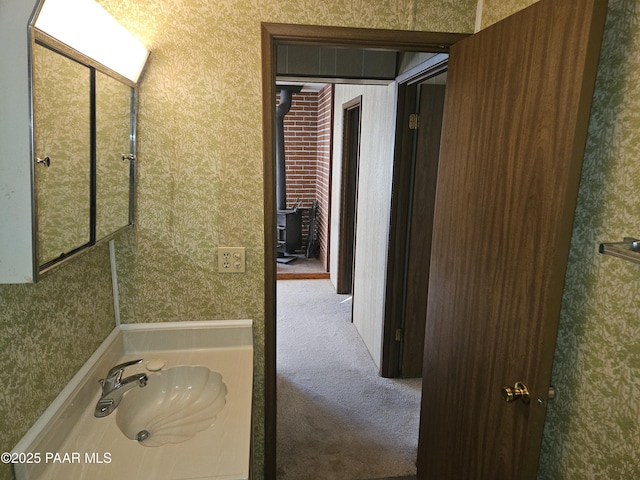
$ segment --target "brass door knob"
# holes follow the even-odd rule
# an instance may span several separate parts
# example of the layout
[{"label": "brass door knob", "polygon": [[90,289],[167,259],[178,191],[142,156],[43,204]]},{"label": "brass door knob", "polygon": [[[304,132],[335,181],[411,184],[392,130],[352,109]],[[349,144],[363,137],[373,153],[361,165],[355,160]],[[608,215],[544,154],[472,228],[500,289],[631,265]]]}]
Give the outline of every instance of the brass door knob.
[{"label": "brass door knob", "polygon": [[506,402],[509,403],[514,402],[519,399],[524,403],[529,403],[530,399],[530,395],[529,391],[527,387],[524,383],[520,382],[516,382],[514,387],[506,386],[502,388],[502,395]]}]

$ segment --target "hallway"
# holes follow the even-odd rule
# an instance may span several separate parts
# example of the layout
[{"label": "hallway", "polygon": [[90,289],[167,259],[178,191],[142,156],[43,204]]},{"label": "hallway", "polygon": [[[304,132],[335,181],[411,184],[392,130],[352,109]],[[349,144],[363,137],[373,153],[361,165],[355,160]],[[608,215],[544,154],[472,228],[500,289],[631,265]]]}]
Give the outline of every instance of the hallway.
[{"label": "hallway", "polygon": [[368,352],[350,320],[351,304],[349,296],[336,294],[330,280],[284,280],[277,283],[277,373],[278,407],[277,457],[278,479],[287,480],[306,478],[317,480],[354,480],[388,478],[414,475],[418,433],[421,379],[398,380],[380,377]]}]

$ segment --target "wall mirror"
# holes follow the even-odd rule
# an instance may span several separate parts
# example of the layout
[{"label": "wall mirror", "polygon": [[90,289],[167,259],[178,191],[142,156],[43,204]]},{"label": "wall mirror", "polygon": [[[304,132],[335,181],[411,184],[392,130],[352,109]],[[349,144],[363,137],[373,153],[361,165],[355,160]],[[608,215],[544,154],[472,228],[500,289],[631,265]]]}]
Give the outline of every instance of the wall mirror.
[{"label": "wall mirror", "polygon": [[101,72],[96,72],[96,221],[96,239],[100,240],[133,223],[132,213],[133,175],[133,162],[128,159],[134,150],[131,144],[134,111],[132,111],[134,92],[133,88]]},{"label": "wall mirror", "polygon": [[150,53],[143,43],[124,27],[95,0],[0,0],[0,57],[2,61],[2,89],[0,99],[0,284],[21,284],[36,283],[53,268],[107,240],[133,223],[132,213],[135,160],[135,109],[138,85]]},{"label": "wall mirror", "polygon": [[38,225],[37,234],[38,256],[40,264],[46,264],[61,256],[71,252],[90,242],[91,111],[90,100],[91,80],[89,67],[37,43],[33,50],[34,141],[34,150],[36,158],[35,172],[35,192],[38,209]]},{"label": "wall mirror", "polygon": [[113,237],[119,231],[133,224],[133,192],[135,172],[135,84],[35,29],[32,50],[34,186],[36,211],[36,234],[39,271],[43,273],[85,249]]}]

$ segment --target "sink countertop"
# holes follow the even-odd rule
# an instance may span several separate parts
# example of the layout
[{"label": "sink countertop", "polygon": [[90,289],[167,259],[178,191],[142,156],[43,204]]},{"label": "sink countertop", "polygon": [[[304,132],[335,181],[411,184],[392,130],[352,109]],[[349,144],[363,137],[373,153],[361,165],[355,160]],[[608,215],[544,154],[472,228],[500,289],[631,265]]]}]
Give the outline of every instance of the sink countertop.
[{"label": "sink countertop", "polygon": [[[22,442],[13,451],[40,452],[41,463],[37,465],[20,465],[15,471],[24,470],[25,478],[53,479],[62,478],[80,478],[105,479],[120,478],[143,479],[248,479],[250,458],[252,384],[253,380],[253,352],[250,321],[229,322],[194,322],[169,324],[163,329],[163,324],[126,326],[110,339],[103,352],[86,370],[82,379],[35,440],[25,447]],[[143,363],[126,368],[125,376],[145,371],[150,377],[158,372],[148,372],[145,366],[146,361],[157,359],[166,362],[162,370],[181,365],[201,365],[220,373],[228,389],[225,406],[218,415],[214,425],[182,443],[148,447],[126,438],[116,424],[117,411],[104,418],[94,418],[93,411],[101,392],[98,382],[114,364],[143,357]]]}]

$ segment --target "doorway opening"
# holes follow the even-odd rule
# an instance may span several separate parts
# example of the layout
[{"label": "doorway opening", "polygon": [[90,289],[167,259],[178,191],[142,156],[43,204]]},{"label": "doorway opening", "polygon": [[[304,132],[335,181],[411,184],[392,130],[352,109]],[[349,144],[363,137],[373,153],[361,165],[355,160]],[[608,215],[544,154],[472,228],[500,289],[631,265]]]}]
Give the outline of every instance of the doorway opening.
[{"label": "doorway opening", "polygon": [[387,283],[384,324],[385,330],[381,375],[389,377],[421,377],[425,330],[431,248],[442,122],[448,63],[448,54],[438,54],[398,78],[398,118],[406,121],[398,121],[396,140],[389,245],[389,262],[387,268]]},{"label": "doorway opening", "polygon": [[[319,478],[341,479],[393,477],[415,473],[415,462],[421,379],[401,380],[383,378],[352,322],[351,296],[337,294],[331,282],[279,280],[277,286],[277,342],[278,474],[282,479],[306,476],[298,469],[311,468],[323,463],[327,466],[314,474]],[[387,132],[388,143],[392,144],[394,125],[393,118],[386,120],[386,129],[376,130],[382,122],[375,112],[396,111],[392,85],[335,85],[335,132],[336,140],[335,191],[342,193],[340,205],[352,204],[351,231],[347,236],[352,238],[357,196],[357,159],[361,144],[364,151],[363,161],[373,162],[372,152],[380,143],[370,145],[372,132]],[[359,142],[362,116],[369,116],[363,129],[364,142]],[[374,107],[375,99],[384,100],[387,110]],[[381,173],[372,169],[372,165],[364,165],[363,171]],[[352,191],[351,200],[345,200],[347,188]],[[342,213],[347,209],[342,206],[337,210]],[[337,235],[338,227],[331,230]]]},{"label": "doorway opening", "polygon": [[338,269],[336,290],[338,294],[353,294],[354,265],[355,259],[358,186],[358,179],[360,152],[361,115],[362,96],[361,95],[342,105],[343,127],[342,164],[340,226],[339,232]]},{"label": "doorway opening", "polygon": [[276,326],[275,321],[276,313],[275,236],[275,213],[274,131],[274,121],[276,54],[277,44],[292,44],[296,43],[381,49],[400,51],[447,52],[448,46],[468,35],[397,31],[386,31],[332,27],[315,27],[288,25],[263,24],[263,56],[264,142],[265,216],[265,436],[265,471],[268,476],[275,477],[276,471],[275,459],[276,437]]},{"label": "doorway opening", "polygon": [[[265,168],[265,314],[266,388],[274,388],[275,328],[275,284],[273,271],[272,191],[272,119],[274,40],[377,46],[402,45],[424,51],[436,37],[441,51],[456,42],[449,70],[431,254],[430,287],[424,373],[439,388],[423,389],[417,474],[446,478],[469,477],[503,478],[516,471],[531,479],[535,476],[539,460],[555,344],[580,175],[607,6],[606,2],[557,2],[543,0],[469,37],[443,38],[441,34],[305,27],[300,30],[263,25]],[[514,378],[524,379],[537,400],[507,411],[498,392]],[[266,447],[275,432],[274,391],[266,393]],[[266,454],[267,475],[276,476],[271,469],[269,450]],[[469,397],[482,401],[470,404]],[[496,454],[506,461],[495,462]]]},{"label": "doorway opening", "polygon": [[[377,368],[351,320],[353,303],[350,295],[337,295],[332,282],[307,282],[308,290],[299,290],[296,280],[284,280],[277,283],[277,319],[278,443],[278,474],[283,478],[300,478],[298,468],[324,461],[327,465],[325,478],[374,478],[411,474],[414,467],[418,420],[420,381],[398,381],[380,378]],[[335,85],[335,141],[334,192],[344,194],[335,203],[352,205],[350,237],[354,235],[353,225],[355,214],[357,160],[361,116],[370,115],[364,128],[364,157],[370,164],[374,160],[369,143],[372,130],[381,123],[372,99],[383,99],[391,112],[395,109],[393,85]],[[394,125],[391,119],[383,130],[392,139]],[[346,185],[353,193],[350,201],[345,201],[344,190],[340,185]],[[364,165],[364,172],[376,171],[379,165]],[[351,156],[354,161],[344,166],[340,160]],[[320,331],[315,330],[320,318],[324,319]],[[310,424],[323,427],[315,429],[303,429]],[[390,403],[394,404],[391,412],[384,412]],[[364,466],[360,461],[365,456],[369,459]],[[292,304],[297,307],[297,313],[291,313]],[[344,223],[345,214],[336,215]],[[344,212],[345,208],[339,207],[333,211]],[[370,430],[362,428],[365,423],[369,424]],[[339,228],[331,228],[335,235]],[[363,413],[367,420],[362,422]]]}]

